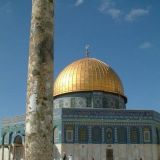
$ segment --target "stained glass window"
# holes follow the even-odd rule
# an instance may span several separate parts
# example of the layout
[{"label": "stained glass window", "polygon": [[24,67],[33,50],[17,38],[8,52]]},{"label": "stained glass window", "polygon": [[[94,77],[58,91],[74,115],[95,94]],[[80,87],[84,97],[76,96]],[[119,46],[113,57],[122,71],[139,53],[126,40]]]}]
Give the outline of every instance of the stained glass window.
[{"label": "stained glass window", "polygon": [[139,134],[138,133],[138,128],[134,127],[132,128],[131,129],[131,134],[130,135],[131,143],[136,143],[134,144],[138,143],[139,139],[138,141]]},{"label": "stained glass window", "polygon": [[122,127],[120,128],[118,128],[117,131],[117,135],[118,143],[122,143],[120,144],[126,143],[126,138],[127,140],[126,134],[127,136],[126,131],[127,133],[126,128]]},{"label": "stained glass window", "polygon": [[151,141],[150,129],[148,128],[144,128],[144,142],[148,143],[149,142]]},{"label": "stained glass window", "polygon": [[73,130],[66,130],[66,138],[67,142],[73,142]]},{"label": "stained glass window", "polygon": [[100,127],[98,126],[96,126],[92,128],[92,142],[95,143],[101,143],[102,139],[102,132]]},{"label": "stained glass window", "polygon": [[87,127],[80,127],[79,130],[79,136],[78,136],[80,144],[81,143],[83,143],[88,141],[88,131]]},{"label": "stained glass window", "polygon": [[87,107],[91,107],[91,97],[87,97]]},{"label": "stained glass window", "polygon": [[65,128],[65,141],[70,143],[73,142],[74,138],[74,126],[72,125],[66,125]]},{"label": "stained glass window", "polygon": [[106,98],[103,99],[103,105],[104,103],[103,107],[105,108],[109,108],[108,99]]},{"label": "stained glass window", "polygon": [[120,100],[115,99],[115,105],[116,109],[120,109],[120,105],[118,104],[120,104],[119,101]]},{"label": "stained glass window", "polygon": [[113,141],[113,133],[112,128],[107,128],[106,131],[106,137],[107,143],[112,143]]}]

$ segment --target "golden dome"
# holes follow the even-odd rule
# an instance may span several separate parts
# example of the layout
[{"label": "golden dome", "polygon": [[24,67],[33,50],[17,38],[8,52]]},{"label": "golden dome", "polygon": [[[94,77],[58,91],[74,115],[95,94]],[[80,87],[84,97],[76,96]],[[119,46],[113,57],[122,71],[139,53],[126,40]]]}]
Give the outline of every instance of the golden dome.
[{"label": "golden dome", "polygon": [[118,94],[122,96],[124,96],[124,92],[122,84],[120,79],[110,66],[101,61],[94,58],[88,58],[88,57],[76,61],[67,66],[58,76],[54,84],[54,96],[56,96],[67,93],[85,91],[101,91],[113,93]]}]

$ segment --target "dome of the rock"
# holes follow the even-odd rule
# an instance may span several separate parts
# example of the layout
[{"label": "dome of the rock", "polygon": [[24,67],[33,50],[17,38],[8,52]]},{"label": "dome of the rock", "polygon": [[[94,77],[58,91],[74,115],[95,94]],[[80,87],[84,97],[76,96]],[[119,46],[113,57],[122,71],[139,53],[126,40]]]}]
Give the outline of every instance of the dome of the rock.
[{"label": "dome of the rock", "polygon": [[88,57],[76,61],[64,68],[58,76],[54,84],[54,96],[63,95],[61,94],[85,91],[100,91],[112,93],[124,96],[124,91],[123,86],[120,79],[113,69],[110,66],[99,60],[94,58],[88,58]]}]

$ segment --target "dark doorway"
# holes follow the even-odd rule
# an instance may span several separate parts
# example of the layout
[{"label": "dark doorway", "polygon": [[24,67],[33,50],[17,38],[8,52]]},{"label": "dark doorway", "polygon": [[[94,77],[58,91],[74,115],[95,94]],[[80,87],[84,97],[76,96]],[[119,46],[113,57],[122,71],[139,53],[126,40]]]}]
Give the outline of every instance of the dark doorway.
[{"label": "dark doorway", "polygon": [[18,145],[22,145],[22,137],[19,135],[17,135],[14,140],[14,144]]},{"label": "dark doorway", "polygon": [[113,149],[107,149],[106,152],[106,160],[113,160]]},{"label": "dark doorway", "polygon": [[13,151],[14,149],[13,156],[13,160],[20,160],[24,159],[24,151],[23,142],[21,141],[23,141],[21,136],[19,135],[17,135],[14,140],[13,143],[14,143],[14,147]]}]

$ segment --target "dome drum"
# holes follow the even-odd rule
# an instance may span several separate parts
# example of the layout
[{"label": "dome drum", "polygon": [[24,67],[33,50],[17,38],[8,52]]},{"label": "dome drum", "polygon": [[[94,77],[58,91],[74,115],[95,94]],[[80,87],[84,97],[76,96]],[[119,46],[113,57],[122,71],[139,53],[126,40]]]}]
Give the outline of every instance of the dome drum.
[{"label": "dome drum", "polygon": [[54,108],[98,108],[115,109],[126,109],[126,102],[123,96],[120,96],[116,94],[102,92],[94,91],[92,92],[82,92],[72,93],[64,94],[54,98]]}]

